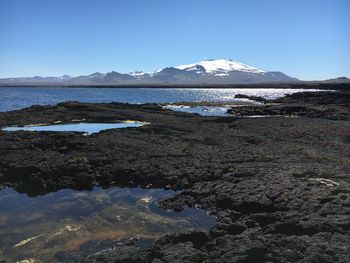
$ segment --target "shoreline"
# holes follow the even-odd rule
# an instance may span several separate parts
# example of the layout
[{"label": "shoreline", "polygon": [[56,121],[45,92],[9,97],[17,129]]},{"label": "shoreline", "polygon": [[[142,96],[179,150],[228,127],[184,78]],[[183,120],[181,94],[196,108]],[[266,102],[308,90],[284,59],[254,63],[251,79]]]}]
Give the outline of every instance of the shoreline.
[{"label": "shoreline", "polygon": [[241,112],[243,116],[215,117],[206,117],[163,109],[157,104],[139,104],[62,102],[54,106],[33,106],[22,110],[0,113],[0,127],[42,123],[67,122],[77,119],[85,119],[89,122],[111,122],[117,120],[133,120],[149,122],[146,126],[116,130],[107,130],[88,136],[73,132],[0,132],[0,184],[34,196],[65,188],[80,189],[90,189],[95,186],[138,186],[157,188],[184,189],[181,193],[160,203],[163,208],[178,211],[186,206],[203,208],[217,216],[218,224],[207,233],[199,232],[179,233],[162,237],[155,246],[147,250],[139,249],[136,244],[123,244],[96,256],[97,251],[65,253],[65,257],[88,262],[118,260],[122,254],[125,260],[136,258],[145,262],[172,257],[195,262],[208,260],[236,258],[246,262],[256,259],[268,261],[297,261],[306,257],[334,262],[346,262],[350,257],[348,246],[350,238],[349,174],[350,126],[350,116],[346,113],[349,108],[350,93],[332,92],[304,92],[291,95],[271,102],[279,106],[259,105],[260,114],[280,113],[294,115],[299,118],[286,118],[278,116],[265,118],[245,118],[248,109],[255,114],[256,105],[234,108],[235,114]]},{"label": "shoreline", "polygon": [[100,84],[82,84],[70,85],[46,83],[40,84],[15,84],[17,85],[0,84],[0,88],[22,87],[26,87],[59,88],[132,88],[169,89],[181,89],[185,88],[194,89],[264,89],[268,88],[275,89],[310,89],[333,90],[346,90],[350,91],[350,83],[337,83],[303,82],[297,83],[268,83],[258,84],[254,83],[248,84],[184,84],[118,84]]}]

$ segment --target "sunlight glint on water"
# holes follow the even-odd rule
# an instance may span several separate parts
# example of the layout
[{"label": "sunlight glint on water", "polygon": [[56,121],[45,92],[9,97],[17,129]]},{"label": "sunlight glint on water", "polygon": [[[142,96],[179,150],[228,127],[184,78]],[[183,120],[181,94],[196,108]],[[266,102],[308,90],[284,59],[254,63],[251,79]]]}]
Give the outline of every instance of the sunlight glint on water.
[{"label": "sunlight glint on water", "polygon": [[163,103],[207,101],[214,102],[224,102],[235,101],[234,96],[237,94],[243,94],[251,96],[259,96],[271,99],[283,96],[289,94],[306,90],[298,89],[221,89],[207,89],[185,88],[177,89],[155,88],[86,88],[48,87],[0,87],[0,111],[7,111],[29,107],[33,105],[52,105],[64,101],[101,102],[145,103]]}]

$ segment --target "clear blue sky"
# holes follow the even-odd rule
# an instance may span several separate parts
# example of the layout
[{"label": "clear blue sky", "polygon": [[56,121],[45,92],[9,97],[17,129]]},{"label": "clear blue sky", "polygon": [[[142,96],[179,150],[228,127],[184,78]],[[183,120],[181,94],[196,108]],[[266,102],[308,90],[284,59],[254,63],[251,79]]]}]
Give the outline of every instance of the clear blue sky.
[{"label": "clear blue sky", "polygon": [[350,0],[236,0],[173,0],[50,0],[0,0],[0,77],[32,76],[36,75],[51,76],[67,74],[75,75],[112,71],[127,72],[135,70],[152,71],[161,67],[194,62],[206,58],[230,58],[255,67],[270,70],[279,70],[289,75],[307,80],[331,78],[341,76],[350,76]]}]

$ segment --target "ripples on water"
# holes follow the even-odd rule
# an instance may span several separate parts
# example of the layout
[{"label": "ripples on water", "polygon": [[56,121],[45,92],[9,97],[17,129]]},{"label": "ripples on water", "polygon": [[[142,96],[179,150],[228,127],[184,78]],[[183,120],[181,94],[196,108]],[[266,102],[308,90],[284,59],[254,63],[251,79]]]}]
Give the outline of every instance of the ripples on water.
[{"label": "ripples on water", "polygon": [[177,111],[191,113],[195,113],[204,116],[229,116],[229,114],[227,113],[227,109],[228,111],[229,107],[223,107],[203,106],[197,106],[193,107],[180,105],[168,105],[163,108]]},{"label": "ripples on water", "polygon": [[56,87],[0,87],[0,111],[8,111],[28,107],[35,104],[42,105],[55,104],[64,101],[73,100],[87,102],[109,102],[140,103],[161,103],[184,102],[213,101],[217,102],[234,101],[235,94],[243,94],[253,96],[259,96],[271,99],[296,92],[303,91],[302,89],[211,89],[179,88],[175,89],[161,88],[78,88]]}]

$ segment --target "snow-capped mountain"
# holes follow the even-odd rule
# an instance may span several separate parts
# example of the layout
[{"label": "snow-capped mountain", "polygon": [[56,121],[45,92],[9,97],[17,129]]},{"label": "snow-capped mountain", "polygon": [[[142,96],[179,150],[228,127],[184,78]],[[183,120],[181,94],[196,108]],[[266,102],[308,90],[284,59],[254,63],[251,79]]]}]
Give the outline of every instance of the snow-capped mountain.
[{"label": "snow-capped mountain", "polygon": [[[246,65],[229,59],[218,59],[216,60],[212,59],[204,60],[197,63],[175,66],[175,68],[182,70],[191,71],[195,72],[199,74],[206,73],[211,74],[215,76],[228,76],[231,71],[237,71],[260,74],[261,73],[265,73],[265,71],[252,67]],[[204,68],[204,73],[203,71]]]},{"label": "snow-capped mountain", "polygon": [[288,76],[281,72],[269,71],[258,69],[230,59],[208,59],[191,64],[187,64],[163,68],[150,73],[146,73],[142,71],[136,71],[125,74],[113,71],[105,74],[97,72],[86,76],[71,77],[67,75],[60,77],[46,77],[20,78],[14,78],[0,79],[0,86],[11,85],[123,85],[158,84],[156,85],[167,84],[195,85],[216,84],[234,84],[257,83],[292,82],[299,81],[296,79]]},{"label": "snow-capped mountain", "polygon": [[299,80],[290,77],[281,72],[267,71],[252,67],[239,62],[228,59],[209,59],[207,60],[203,60],[196,63],[180,65],[177,66],[160,69],[156,71],[152,74],[153,79],[156,79],[160,81],[167,81],[171,83],[176,82],[193,84],[191,83],[212,84],[234,84],[255,83],[290,82],[294,82]]},{"label": "snow-capped mountain", "polygon": [[129,75],[138,77],[145,76],[143,75],[148,74],[142,71],[132,71],[134,72],[130,72]]}]

